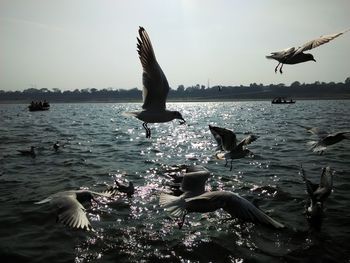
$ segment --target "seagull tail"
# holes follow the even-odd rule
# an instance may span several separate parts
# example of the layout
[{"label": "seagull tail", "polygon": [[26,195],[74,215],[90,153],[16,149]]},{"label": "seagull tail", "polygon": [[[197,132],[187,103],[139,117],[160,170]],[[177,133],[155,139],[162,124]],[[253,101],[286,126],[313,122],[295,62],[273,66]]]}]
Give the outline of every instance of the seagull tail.
[{"label": "seagull tail", "polygon": [[310,150],[315,148],[316,146],[317,148],[318,141],[309,141],[306,143],[310,148],[309,147]]},{"label": "seagull tail", "polygon": [[327,149],[326,148],[326,147],[322,145],[320,145],[318,141],[311,141],[307,142],[307,144],[310,148],[308,149],[311,150],[314,152],[321,152]]},{"label": "seagull tail", "polygon": [[169,212],[170,215],[174,217],[178,217],[182,216],[186,214],[185,204],[185,200],[183,197],[179,196],[175,196],[163,193],[161,193],[159,202],[161,207],[163,207],[165,211]]},{"label": "seagull tail", "polygon": [[266,59],[274,59],[273,55],[269,55],[264,57],[268,58]]}]

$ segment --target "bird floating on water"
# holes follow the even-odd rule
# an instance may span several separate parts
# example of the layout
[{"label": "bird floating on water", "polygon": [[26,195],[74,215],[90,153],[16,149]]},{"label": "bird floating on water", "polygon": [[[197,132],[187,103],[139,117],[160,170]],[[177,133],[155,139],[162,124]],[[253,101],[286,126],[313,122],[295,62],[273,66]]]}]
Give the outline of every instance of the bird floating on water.
[{"label": "bird floating on water", "polygon": [[127,194],[128,197],[130,197],[134,194],[135,190],[133,183],[130,180],[128,184],[128,185],[122,183],[117,181],[116,179],[115,182],[117,186],[117,190],[120,192]]},{"label": "bird floating on water", "polygon": [[297,48],[295,47],[288,48],[283,50],[270,53],[272,54],[265,57],[268,59],[273,59],[279,62],[275,69],[275,73],[277,73],[278,68],[281,63],[281,65],[279,70],[281,74],[283,73],[282,68],[284,64],[296,64],[311,61],[317,62],[316,61],[311,53],[304,53],[304,51],[310,50],[326,43],[336,38],[350,30],[350,29],[334,34],[321,36],[320,37],[310,41]]},{"label": "bird floating on water", "polygon": [[320,179],[320,184],[315,184],[306,178],[305,171],[301,165],[301,174],[302,178],[306,185],[306,189],[309,196],[309,200],[305,210],[307,218],[309,222],[313,227],[320,228],[321,226],[323,215],[323,211],[324,203],[331,193],[333,188],[333,177],[336,171],[333,171],[328,167],[322,169],[322,173]]},{"label": "bird floating on water", "polygon": [[151,131],[147,124],[150,123],[162,123],[171,121],[175,119],[179,119],[183,121],[179,123],[184,125],[185,121],[180,112],[166,110],[166,101],[169,90],[169,85],[167,79],[156,59],[154,51],[149,37],[146,31],[143,27],[139,27],[139,38],[137,38],[137,49],[143,70],[143,111],[137,112],[127,112],[124,114],[133,116],[142,121],[143,121],[143,126],[146,132],[146,138],[151,138]]},{"label": "bird floating on water", "polygon": [[183,225],[185,220],[185,216],[189,213],[195,212],[202,213],[212,212],[221,208],[230,214],[232,218],[237,218],[244,221],[263,224],[277,228],[282,228],[285,226],[273,219],[255,206],[250,202],[237,194],[226,191],[213,191],[209,192],[205,191],[205,184],[209,175],[209,171],[204,168],[202,171],[192,172],[185,174],[182,182],[181,189],[184,193],[179,196],[175,196],[163,193],[160,196],[160,206],[164,208],[171,216],[178,217],[182,217],[182,221],[178,224],[180,229]]},{"label": "bird floating on water", "polygon": [[56,152],[57,152],[60,146],[59,142],[57,141],[58,142],[54,143],[53,147]]},{"label": "bird floating on water", "polygon": [[30,150],[17,150],[21,155],[28,156],[32,156],[30,157],[34,158],[36,157],[35,148],[34,146],[31,146]]},{"label": "bird floating on water", "polygon": [[106,197],[110,198],[113,195],[107,191],[101,193],[88,190],[70,190],[56,193],[34,204],[39,204],[50,203],[50,205],[57,209],[57,222],[60,222],[70,227],[78,229],[88,230],[88,231],[92,229],[91,225],[86,215],[84,206],[81,204],[87,202],[96,201],[94,195]]},{"label": "bird floating on water", "polygon": [[246,148],[246,144],[247,145],[255,141],[258,137],[258,136],[251,134],[244,138],[237,145],[237,139],[235,134],[233,131],[223,128],[209,125],[209,128],[216,141],[218,145],[216,151],[225,151],[216,153],[216,157],[219,159],[225,159],[226,161],[225,167],[227,164],[227,160],[231,160],[230,170],[232,170],[232,164],[234,159],[245,158],[243,157],[254,155],[250,150]]}]

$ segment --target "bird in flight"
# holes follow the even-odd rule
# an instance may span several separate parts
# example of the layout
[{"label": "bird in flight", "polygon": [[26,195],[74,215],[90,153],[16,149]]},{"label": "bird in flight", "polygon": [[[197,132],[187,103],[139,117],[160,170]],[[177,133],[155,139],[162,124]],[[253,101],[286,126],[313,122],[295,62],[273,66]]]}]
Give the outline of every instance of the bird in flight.
[{"label": "bird in flight", "polygon": [[328,167],[322,169],[322,173],[320,179],[320,183],[316,184],[307,179],[305,172],[301,165],[301,174],[302,178],[305,183],[307,192],[309,196],[309,200],[305,210],[308,221],[313,225],[317,227],[320,227],[322,220],[324,203],[331,193],[333,188],[333,177],[336,171],[333,171]]},{"label": "bird in flight", "polygon": [[270,53],[272,54],[265,57],[268,59],[273,59],[279,62],[275,69],[276,74],[279,66],[281,66],[279,70],[281,74],[283,73],[282,69],[284,64],[296,64],[305,62],[312,61],[316,62],[312,54],[303,52],[310,50],[326,43],[336,38],[350,30],[350,29],[334,34],[321,36],[304,44],[299,47],[293,47],[289,48],[279,51]]},{"label": "bird in flight", "polygon": [[171,121],[175,119],[179,119],[183,121],[179,123],[184,125],[185,121],[179,111],[170,111],[166,109],[166,101],[169,90],[169,85],[167,79],[156,59],[154,51],[149,37],[146,31],[143,27],[139,27],[139,38],[137,38],[137,49],[143,70],[142,82],[143,80],[143,104],[142,106],[143,110],[139,112],[127,112],[126,115],[130,115],[135,117],[143,122],[143,126],[146,132],[146,138],[151,138],[151,131],[147,124],[150,123],[162,123]]},{"label": "bird in flight", "polygon": [[232,169],[232,164],[234,159],[238,159],[243,158],[247,156],[252,156],[253,154],[246,146],[251,143],[255,141],[258,137],[258,136],[251,134],[244,138],[237,144],[238,141],[234,132],[230,130],[223,128],[209,125],[210,132],[211,132],[218,144],[217,149],[216,157],[219,159],[225,159],[226,161],[225,167],[227,164],[227,160],[231,160],[230,172]]},{"label": "bird in flight", "polygon": [[199,169],[195,168],[195,170],[186,173],[183,178],[180,189],[184,193],[179,196],[175,196],[163,193],[160,196],[160,206],[164,208],[172,217],[182,217],[182,221],[178,223],[180,228],[182,227],[185,221],[185,216],[189,213],[197,212],[198,213],[203,213],[212,212],[222,208],[225,211],[230,214],[232,218],[237,218],[243,221],[258,223],[276,228],[282,228],[285,226],[273,219],[251,203],[249,201],[235,193],[227,191],[205,191],[205,185],[210,174],[208,170],[203,167],[198,166]]}]

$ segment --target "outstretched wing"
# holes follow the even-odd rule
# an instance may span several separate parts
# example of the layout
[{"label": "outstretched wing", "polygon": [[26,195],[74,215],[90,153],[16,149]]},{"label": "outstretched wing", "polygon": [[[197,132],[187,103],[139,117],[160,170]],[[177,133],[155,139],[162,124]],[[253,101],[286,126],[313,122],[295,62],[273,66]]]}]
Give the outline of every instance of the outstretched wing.
[{"label": "outstretched wing", "polygon": [[280,51],[275,52],[271,52],[271,55],[267,56],[266,57],[266,58],[271,59],[281,60],[286,58],[293,54],[295,51],[295,47],[290,47],[292,48],[288,48]]},{"label": "outstretched wing", "polygon": [[320,37],[310,41],[299,47],[294,54],[294,56],[300,53],[305,51],[310,50],[326,43],[338,37],[348,31],[349,31],[349,29],[347,30],[339,33],[328,35],[320,36]]},{"label": "outstretched wing", "polygon": [[196,212],[207,212],[214,211],[220,208],[224,209],[227,212],[233,217],[246,221],[268,225],[277,228],[282,228],[285,226],[278,222],[267,215],[262,211],[254,206],[252,203],[240,196],[234,193],[225,191],[215,191],[211,192],[207,192],[199,196],[194,197],[186,199],[186,206],[188,211],[194,210]]},{"label": "outstretched wing", "polygon": [[245,146],[255,141],[258,137],[258,136],[251,134],[249,135],[243,139],[242,140],[237,146],[236,148],[243,148],[243,146]]},{"label": "outstretched wing", "polygon": [[189,192],[193,194],[198,194],[196,195],[202,194],[205,190],[205,186],[206,182],[209,177],[210,173],[205,167],[202,171],[199,171],[187,173],[183,176],[183,179],[181,185],[180,190],[184,192]]},{"label": "outstretched wing", "polygon": [[89,221],[86,215],[84,207],[81,205],[75,197],[70,195],[71,196],[67,196],[56,198],[54,198],[51,202],[51,204],[56,206],[58,209],[58,214],[57,218],[59,222],[61,222],[66,225],[73,228],[78,228],[82,229],[91,230],[91,226]]},{"label": "outstretched wing", "polygon": [[318,187],[318,185],[313,183],[309,180],[306,177],[305,172],[302,166],[300,168],[300,172],[303,180],[305,183],[307,192],[312,199],[314,195],[315,190],[316,191]]},{"label": "outstretched wing", "polygon": [[143,104],[142,108],[148,110],[164,110],[166,107],[166,101],[167,95],[169,91],[169,87],[167,79],[157,61],[155,55],[150,39],[146,31],[143,27],[140,27],[138,33],[139,31],[139,38],[137,38],[137,50],[143,69]]},{"label": "outstretched wing", "polygon": [[218,145],[217,149],[220,150],[230,151],[235,148],[236,144],[236,137],[235,133],[230,130],[224,128],[218,127],[213,126],[209,125],[209,128],[211,132],[218,144]]}]

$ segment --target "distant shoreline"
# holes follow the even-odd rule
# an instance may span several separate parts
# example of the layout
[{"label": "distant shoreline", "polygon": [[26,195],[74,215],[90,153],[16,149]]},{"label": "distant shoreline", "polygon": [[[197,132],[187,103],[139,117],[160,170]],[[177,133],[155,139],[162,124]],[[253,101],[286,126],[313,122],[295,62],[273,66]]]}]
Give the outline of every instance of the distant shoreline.
[{"label": "distant shoreline", "polygon": [[[220,99],[212,98],[214,99],[202,98],[204,99],[198,98],[193,98],[187,99],[181,98],[183,99],[168,99],[168,103],[192,102],[230,102],[253,101],[271,101],[271,99],[261,98],[248,99],[244,98],[230,99],[232,98],[224,99]],[[71,100],[65,101],[57,100],[49,101],[49,103],[56,104],[82,103],[138,103],[142,104],[142,100],[106,100],[100,99],[102,100]],[[305,101],[316,100],[314,101],[321,100],[350,100],[350,97],[340,98],[341,97],[327,98],[322,97],[316,98],[308,98],[310,97],[300,98],[297,97],[292,99],[295,101]],[[0,100],[0,104],[28,104],[29,106],[30,100]]]}]

